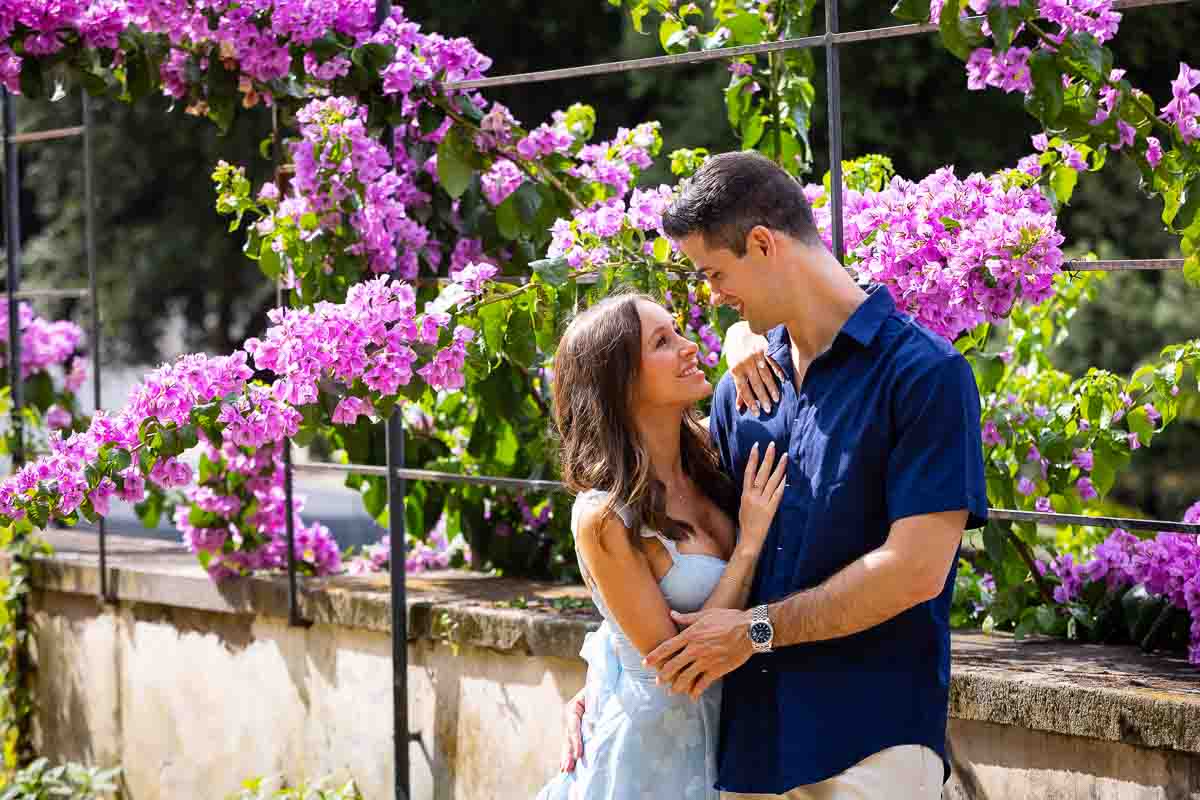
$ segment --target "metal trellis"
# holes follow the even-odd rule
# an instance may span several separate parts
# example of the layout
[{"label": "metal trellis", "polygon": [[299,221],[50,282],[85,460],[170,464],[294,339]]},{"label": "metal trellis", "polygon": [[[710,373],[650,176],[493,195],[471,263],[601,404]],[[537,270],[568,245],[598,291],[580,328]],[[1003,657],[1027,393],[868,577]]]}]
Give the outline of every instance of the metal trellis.
[{"label": "metal trellis", "polygon": [[[13,97],[3,92],[4,157],[7,170],[5,186],[9,367],[21,363],[17,303],[23,299],[75,298],[87,301],[91,316],[93,387],[95,407],[101,409],[100,318],[96,286],[94,198],[90,103],[84,94],[82,125],[36,132],[17,133]],[[389,517],[395,791],[397,800],[410,797],[409,745],[419,737],[409,731],[407,697],[407,610],[405,560],[405,497],[407,481],[477,485],[509,490],[564,491],[561,482],[466,474],[406,468],[403,417],[398,407],[386,420],[387,464],[383,466],[359,464],[293,463],[290,442],[283,449],[288,557],[289,624],[300,626],[312,624],[302,617],[295,551],[292,486],[294,473],[357,474],[387,477]],[[83,136],[84,154],[87,288],[21,291],[20,192],[18,146],[77,136]],[[823,48],[826,56],[828,125],[830,149],[834,254],[840,259],[844,256],[841,183],[842,137],[840,46],[933,33],[938,26],[929,24],[901,25],[845,32],[838,30],[838,0],[825,0],[825,33],[767,43],[515,74],[449,83],[442,88],[460,90],[535,84],[543,82],[707,62],[807,48]],[[1098,517],[992,508],[990,514],[993,519],[1056,525],[1079,525],[1200,535],[1200,524],[1111,517]],[[1121,259],[1066,262],[1066,271],[1181,270],[1183,259]],[[20,466],[25,456],[21,411],[23,399],[20,368],[10,368],[12,422],[15,432],[14,465]],[[99,523],[100,597],[109,600],[104,519]],[[1113,7],[1121,9],[1176,4],[1189,0],[1117,0]],[[376,26],[391,14],[391,0],[376,0]],[[281,136],[276,120],[274,158],[280,159]],[[280,306],[289,303],[289,293],[280,284],[277,289]],[[525,283],[529,276],[502,276],[503,281]],[[385,145],[394,148],[394,138],[387,134]],[[444,279],[430,278],[419,282],[438,283]],[[592,282],[587,275],[580,282]]]},{"label": "metal trellis", "polygon": [[[102,410],[101,367],[100,353],[101,343],[100,308],[96,291],[94,163],[92,148],[91,102],[86,92],[81,92],[81,125],[22,133],[17,132],[15,97],[5,89],[0,91],[3,113],[4,160],[6,173],[4,196],[7,267],[5,288],[8,307],[8,361],[12,424],[15,443],[11,456],[14,470],[23,464],[26,454],[23,418],[24,397],[20,367],[21,353],[18,306],[21,300],[79,299],[86,304],[89,320],[93,399],[95,411]],[[86,288],[21,290],[21,254],[20,195],[21,185],[18,146],[55,141],[81,136],[83,144]],[[97,524],[99,540],[99,598],[104,604],[110,601],[105,519],[100,517]]]}]

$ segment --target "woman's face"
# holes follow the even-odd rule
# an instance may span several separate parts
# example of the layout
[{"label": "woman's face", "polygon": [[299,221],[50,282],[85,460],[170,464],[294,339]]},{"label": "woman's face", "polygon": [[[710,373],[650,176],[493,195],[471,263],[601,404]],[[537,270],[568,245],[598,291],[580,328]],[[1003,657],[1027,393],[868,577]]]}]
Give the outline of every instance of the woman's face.
[{"label": "woman's face", "polygon": [[639,299],[637,305],[641,326],[641,366],[635,400],[637,404],[645,406],[664,406],[687,407],[709,396],[714,390],[698,364],[698,346],[681,334],[672,315],[660,305]]}]

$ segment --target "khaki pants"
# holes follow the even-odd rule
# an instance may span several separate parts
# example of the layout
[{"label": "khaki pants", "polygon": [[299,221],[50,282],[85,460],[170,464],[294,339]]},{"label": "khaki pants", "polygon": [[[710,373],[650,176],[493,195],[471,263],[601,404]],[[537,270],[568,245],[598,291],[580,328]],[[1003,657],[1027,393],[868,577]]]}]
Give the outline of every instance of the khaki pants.
[{"label": "khaki pants", "polygon": [[936,800],[942,796],[943,764],[941,758],[927,747],[916,745],[903,745],[886,749],[866,758],[839,774],[819,783],[798,787],[784,794],[750,794],[723,792],[723,800]]}]

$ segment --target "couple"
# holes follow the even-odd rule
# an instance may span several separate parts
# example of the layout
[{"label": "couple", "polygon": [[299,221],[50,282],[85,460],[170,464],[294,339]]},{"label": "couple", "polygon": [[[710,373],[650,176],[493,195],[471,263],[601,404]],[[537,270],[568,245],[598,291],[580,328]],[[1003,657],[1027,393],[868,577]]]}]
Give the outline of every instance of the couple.
[{"label": "couple", "polygon": [[774,163],[753,152],[718,155],[699,169],[664,216],[664,230],[707,277],[714,301],[735,307],[753,332],[732,348],[748,354],[717,387],[707,431],[694,406],[714,391],[697,367],[697,351],[663,307],[640,295],[611,296],[577,316],[566,332],[555,361],[555,415],[562,441],[562,476],[577,496],[571,518],[580,567],[605,622],[586,640],[587,685],[572,704],[562,772],[539,793],[539,800],[632,800],[636,798],[938,798],[949,771],[945,750],[950,662],[949,609],[962,531],[984,524],[986,505],[978,393],[969,365],[954,347],[897,310],[886,288],[861,289],[822,244],[800,185]]}]

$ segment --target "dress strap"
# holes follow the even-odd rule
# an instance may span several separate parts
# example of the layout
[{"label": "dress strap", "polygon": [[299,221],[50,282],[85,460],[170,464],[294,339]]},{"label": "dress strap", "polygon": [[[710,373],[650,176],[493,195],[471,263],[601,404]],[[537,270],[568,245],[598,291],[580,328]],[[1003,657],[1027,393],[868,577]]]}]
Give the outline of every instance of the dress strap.
[{"label": "dress strap", "polygon": [[[610,493],[599,490],[587,490],[578,495],[573,506],[572,521],[572,532],[576,532],[579,515],[586,509],[595,506],[603,506],[609,501]],[[634,528],[637,522],[634,510],[623,503],[616,503],[615,510],[626,527]]]},{"label": "dress strap", "polygon": [[644,538],[655,538],[665,547],[671,556],[673,561],[679,555],[678,546],[674,541],[666,537],[659,532],[647,528],[642,530],[641,535]]}]

